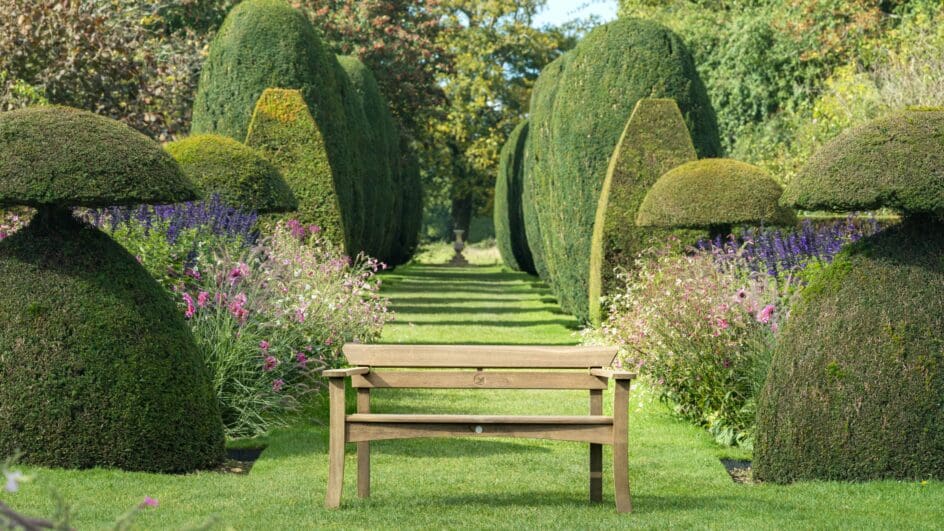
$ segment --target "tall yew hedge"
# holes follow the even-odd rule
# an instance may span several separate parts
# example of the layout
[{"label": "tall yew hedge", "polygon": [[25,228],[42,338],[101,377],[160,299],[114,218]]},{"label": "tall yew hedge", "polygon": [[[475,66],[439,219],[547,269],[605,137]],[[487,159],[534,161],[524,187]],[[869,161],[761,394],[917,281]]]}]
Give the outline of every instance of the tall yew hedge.
[{"label": "tall yew hedge", "polygon": [[581,319],[588,319],[589,265],[592,233],[597,206],[610,158],[636,101],[644,97],[672,98],[676,100],[691,133],[695,149],[701,157],[717,156],[721,150],[715,115],[689,52],[680,37],[655,22],[627,18],[595,28],[568,54],[565,66],[558,74],[556,65],[544,73],[559,77],[556,94],[536,92],[532,97],[533,157],[531,182],[542,241],[541,250],[551,284],[563,307]]},{"label": "tall yew hedge", "polygon": [[528,120],[523,120],[511,133],[500,154],[500,167],[495,189],[494,206],[494,222],[498,247],[504,262],[510,268],[535,274],[534,265],[525,230],[522,208],[522,192],[525,146],[528,135]]}]

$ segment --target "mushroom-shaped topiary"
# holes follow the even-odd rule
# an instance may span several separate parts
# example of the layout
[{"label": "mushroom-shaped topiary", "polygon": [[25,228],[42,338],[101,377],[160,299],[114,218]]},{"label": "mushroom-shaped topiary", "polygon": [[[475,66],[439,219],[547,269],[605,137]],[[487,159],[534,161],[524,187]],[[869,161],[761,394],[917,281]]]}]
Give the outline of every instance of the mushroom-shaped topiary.
[{"label": "mushroom-shaped topiary", "polygon": [[733,225],[750,224],[793,225],[797,220],[793,211],[778,204],[784,190],[766,171],[750,164],[730,159],[703,159],[686,163],[667,172],[659,178],[646,195],[638,211],[636,222],[641,226],[692,228],[708,228],[712,238],[730,234]]},{"label": "mushroom-shaped topiary", "polygon": [[810,280],[782,332],[758,406],[754,468],[755,478],[781,483],[804,479],[837,479],[846,480],[944,478],[944,236],[944,221],[939,215],[944,209],[944,111],[904,111],[843,133],[820,150],[785,191],[784,201],[805,209],[857,210],[883,206],[897,209],[903,217],[900,224],[849,246]]},{"label": "mushroom-shaped topiary", "polygon": [[195,184],[204,195],[217,194],[228,205],[256,211],[260,213],[287,212],[298,208],[297,200],[277,168],[255,150],[230,138],[213,134],[191,136],[168,144],[164,147],[177,161],[184,174]]},{"label": "mushroom-shaped topiary", "polygon": [[130,254],[102,232],[75,219],[67,207],[141,203],[166,203],[193,199],[197,195],[172,158],[158,144],[121,123],[88,112],[62,107],[41,107],[0,113],[0,206],[29,205],[38,209],[29,226],[0,242],[0,402],[0,456],[22,451],[24,460],[32,464],[72,468],[105,467],[164,472],[186,471],[212,466],[221,459],[223,448],[222,424],[210,376],[183,317],[171,298]]}]

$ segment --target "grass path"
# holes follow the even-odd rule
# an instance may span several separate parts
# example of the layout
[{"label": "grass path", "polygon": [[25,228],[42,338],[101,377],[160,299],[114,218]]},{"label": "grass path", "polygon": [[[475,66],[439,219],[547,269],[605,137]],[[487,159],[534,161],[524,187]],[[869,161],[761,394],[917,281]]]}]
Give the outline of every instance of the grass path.
[{"label": "grass path", "polygon": [[[248,529],[477,528],[538,529],[630,528],[805,529],[836,528],[940,528],[944,523],[944,483],[890,482],[864,484],[808,483],[789,486],[750,486],[733,484],[718,459],[729,452],[717,447],[705,433],[676,419],[641,386],[631,397],[630,430],[630,469],[635,513],[617,516],[613,503],[611,468],[604,468],[604,504],[588,504],[587,445],[565,442],[489,439],[465,439],[385,441],[373,444],[373,494],[369,501],[355,498],[354,447],[349,446],[342,510],[327,511],[322,508],[327,468],[326,457],[327,431],[316,419],[309,425],[273,434],[267,449],[248,476],[207,473],[173,476],[100,470],[86,471],[30,470],[39,478],[15,494],[0,493],[0,499],[33,515],[51,515],[55,508],[41,485],[51,485],[72,504],[78,529],[107,528],[119,514],[148,495],[160,499],[160,507],[144,511],[135,521],[139,529],[174,529],[214,522],[216,528]],[[540,343],[568,343],[574,340],[566,318],[557,313],[541,287],[524,277],[491,268],[446,269],[414,266],[388,276],[386,292],[403,314],[384,336],[385,342],[516,342],[521,335]],[[585,392],[511,391],[487,394],[471,391],[381,390],[374,404],[376,412],[396,412],[580,414],[587,412]]]}]

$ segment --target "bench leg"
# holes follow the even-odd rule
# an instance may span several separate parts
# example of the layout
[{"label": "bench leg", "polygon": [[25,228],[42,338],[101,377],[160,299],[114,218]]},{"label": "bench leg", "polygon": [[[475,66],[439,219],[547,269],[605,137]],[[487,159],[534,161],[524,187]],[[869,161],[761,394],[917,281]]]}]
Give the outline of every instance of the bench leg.
[{"label": "bench leg", "polygon": [[330,419],[329,424],[329,445],[328,452],[329,464],[328,483],[325,501],[325,508],[338,508],[341,502],[344,474],[345,417],[344,378],[329,378]]},{"label": "bench leg", "polygon": [[617,512],[622,513],[628,513],[632,511],[628,471],[628,399],[630,384],[630,380],[616,380],[616,386],[614,400],[614,433],[613,454],[615,493]]},{"label": "bench leg", "polygon": [[[357,479],[358,497],[367,499],[370,495],[370,442],[357,442]],[[370,388],[362,388],[357,390],[357,409],[358,413],[370,413]]]},{"label": "bench leg", "polygon": [[[603,445],[591,443],[589,447],[590,460],[589,465],[589,475],[590,479],[589,486],[590,502],[601,502],[603,489],[602,477],[603,459]],[[602,390],[590,390],[590,415],[603,415],[603,394]]]}]

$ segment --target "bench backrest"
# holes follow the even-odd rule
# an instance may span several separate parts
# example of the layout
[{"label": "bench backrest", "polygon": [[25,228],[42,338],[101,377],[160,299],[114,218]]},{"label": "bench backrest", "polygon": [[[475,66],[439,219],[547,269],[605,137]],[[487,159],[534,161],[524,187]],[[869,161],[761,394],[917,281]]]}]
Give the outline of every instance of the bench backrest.
[{"label": "bench backrest", "polygon": [[[461,389],[578,389],[602,390],[607,388],[607,379],[589,374],[589,369],[609,367],[618,353],[615,347],[496,346],[414,345],[364,345],[348,344],[343,348],[349,364],[372,368],[369,374],[352,376],[352,385],[356,388],[428,388]],[[427,369],[421,371],[396,370],[392,371],[375,370],[381,367]],[[428,369],[478,369],[474,371],[432,371]],[[581,371],[547,371],[547,369],[584,369]],[[484,369],[519,369],[513,371]],[[533,372],[520,369],[539,370]]]}]

